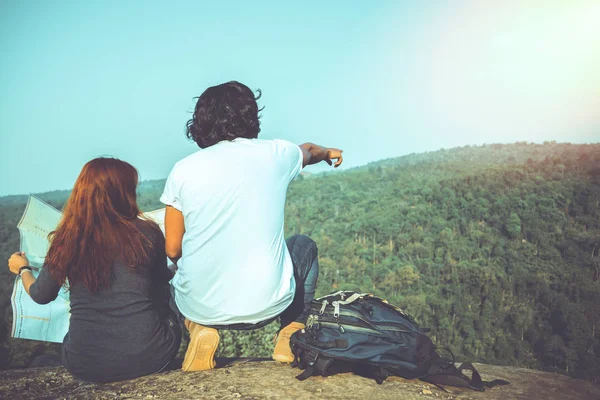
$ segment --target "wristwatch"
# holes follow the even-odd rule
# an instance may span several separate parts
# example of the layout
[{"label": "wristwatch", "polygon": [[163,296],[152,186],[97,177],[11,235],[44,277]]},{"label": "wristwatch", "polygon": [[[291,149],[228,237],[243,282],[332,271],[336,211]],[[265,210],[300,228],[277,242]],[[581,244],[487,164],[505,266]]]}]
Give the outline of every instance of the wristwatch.
[{"label": "wristwatch", "polygon": [[24,266],[20,268],[19,271],[18,275],[21,276],[22,276],[23,271],[27,271],[32,272],[32,268],[28,266]]}]

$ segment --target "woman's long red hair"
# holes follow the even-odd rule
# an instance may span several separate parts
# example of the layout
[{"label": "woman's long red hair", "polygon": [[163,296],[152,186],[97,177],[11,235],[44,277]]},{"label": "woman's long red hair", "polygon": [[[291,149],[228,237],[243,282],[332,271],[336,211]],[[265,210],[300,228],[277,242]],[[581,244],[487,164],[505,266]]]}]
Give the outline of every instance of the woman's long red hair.
[{"label": "woman's long red hair", "polygon": [[[96,158],[85,165],[76,181],[72,192],[64,208],[63,216],[56,230],[50,234],[51,243],[46,259],[51,274],[57,282],[63,285],[68,278],[70,285],[81,283],[90,291],[96,292],[111,285],[113,262],[118,258],[133,269],[151,261],[155,254],[152,243],[140,230],[136,222],[141,214],[136,202],[136,189],[138,181],[138,174],[135,168],[126,162],[112,158]],[[153,221],[142,220],[141,224],[147,224],[156,230],[160,230]]]}]

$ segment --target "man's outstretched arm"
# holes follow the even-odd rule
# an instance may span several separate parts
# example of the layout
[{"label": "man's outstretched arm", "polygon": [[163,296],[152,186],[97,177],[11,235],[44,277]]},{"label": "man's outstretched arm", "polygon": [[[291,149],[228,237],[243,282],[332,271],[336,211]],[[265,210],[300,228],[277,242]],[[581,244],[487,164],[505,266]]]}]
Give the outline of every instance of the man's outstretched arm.
[{"label": "man's outstretched arm", "polygon": [[[338,149],[334,148],[327,148],[311,143],[305,143],[299,146],[301,148],[303,155],[303,167],[314,164],[324,161],[331,165],[333,164],[336,169],[341,164],[343,160],[342,156],[343,150]],[[334,165],[333,160],[337,160]]]}]

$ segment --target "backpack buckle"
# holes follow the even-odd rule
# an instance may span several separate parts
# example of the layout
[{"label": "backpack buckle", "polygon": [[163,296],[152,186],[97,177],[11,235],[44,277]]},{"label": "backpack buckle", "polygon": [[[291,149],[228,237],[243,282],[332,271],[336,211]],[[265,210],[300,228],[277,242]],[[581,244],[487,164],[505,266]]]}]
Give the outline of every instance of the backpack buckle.
[{"label": "backpack buckle", "polygon": [[318,323],[319,317],[320,316],[311,314],[312,315],[309,315],[307,319],[306,326],[309,330],[310,329],[316,324],[318,330]]},{"label": "backpack buckle", "polygon": [[310,350],[306,356],[306,362],[308,366],[313,366],[315,363],[320,353],[315,350]]}]

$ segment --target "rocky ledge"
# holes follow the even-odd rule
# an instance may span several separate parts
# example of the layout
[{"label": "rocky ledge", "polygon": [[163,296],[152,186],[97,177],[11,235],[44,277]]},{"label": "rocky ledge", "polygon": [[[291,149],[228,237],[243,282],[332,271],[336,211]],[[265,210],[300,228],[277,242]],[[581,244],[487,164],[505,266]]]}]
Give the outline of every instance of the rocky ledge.
[{"label": "rocky ledge", "polygon": [[589,382],[573,379],[560,375],[528,369],[475,364],[484,380],[503,379],[509,381],[511,385],[495,387],[482,392],[452,387],[439,388],[421,381],[390,377],[381,386],[373,380],[348,373],[327,377],[313,377],[301,383],[294,378],[300,371],[265,359],[218,359],[216,370],[190,373],[175,370],[131,380],[107,384],[93,384],[75,379],[62,367],[33,368],[21,370],[0,371],[0,399],[194,399],[410,399],[499,399],[503,400],[512,399],[600,399],[600,387]]}]

